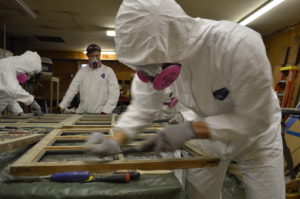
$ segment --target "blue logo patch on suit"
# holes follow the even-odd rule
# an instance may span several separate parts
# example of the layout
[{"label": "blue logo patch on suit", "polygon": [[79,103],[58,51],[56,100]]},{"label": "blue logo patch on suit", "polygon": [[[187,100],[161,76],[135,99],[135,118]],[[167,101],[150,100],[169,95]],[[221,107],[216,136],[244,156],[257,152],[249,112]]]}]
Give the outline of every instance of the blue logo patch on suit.
[{"label": "blue logo patch on suit", "polygon": [[105,77],[105,73],[102,73],[101,76],[104,80]]}]

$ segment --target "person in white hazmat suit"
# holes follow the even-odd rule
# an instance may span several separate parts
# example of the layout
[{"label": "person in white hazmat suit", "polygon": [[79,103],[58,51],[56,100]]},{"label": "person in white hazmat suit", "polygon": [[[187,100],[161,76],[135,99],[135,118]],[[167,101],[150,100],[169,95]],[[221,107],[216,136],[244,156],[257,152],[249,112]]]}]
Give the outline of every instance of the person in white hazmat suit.
[{"label": "person in white hazmat suit", "polygon": [[[39,73],[41,70],[41,58],[36,52],[26,51],[25,53],[19,56],[14,56],[5,58],[0,60],[0,111],[2,111],[9,105],[13,105],[12,103],[20,102],[30,107],[32,112],[36,115],[42,115],[41,107],[39,105],[34,99],[34,97],[21,87],[17,78],[17,75],[24,74],[29,74],[33,75],[35,73]],[[14,104],[14,111],[16,107],[16,104]],[[21,110],[15,110],[18,112]]]},{"label": "person in white hazmat suit", "polygon": [[24,115],[23,110],[20,105],[17,101],[9,100],[6,102],[2,102],[0,105],[0,115],[1,115],[3,111],[7,108],[12,114],[17,116],[18,115]]},{"label": "person in white hazmat suit", "polygon": [[102,64],[100,58],[101,53],[101,49],[98,45],[92,44],[87,47],[87,55],[89,59],[89,67],[83,68],[79,70],[74,78],[71,83],[62,101],[59,105],[60,109],[64,111],[68,107],[75,95],[79,92],[80,94],[80,102],[79,106],[76,111],[76,113],[89,113],[108,114],[112,113],[113,110],[117,104],[119,97],[120,92],[119,89],[119,85],[115,74],[111,68]]},{"label": "person in white hazmat suit", "polygon": [[135,137],[137,133],[151,122],[154,114],[161,108],[164,93],[162,89],[168,86],[182,104],[192,110],[204,120],[200,122],[188,122],[181,124],[168,126],[148,141],[144,147],[153,146],[156,151],[173,151],[182,147],[185,142],[190,140],[201,149],[218,156],[221,160],[219,167],[207,168],[189,169],[186,176],[185,190],[190,198],[209,199],[216,199],[221,197],[221,190],[228,165],[232,161],[236,161],[242,175],[246,193],[248,199],[284,199],[285,186],[283,171],[283,162],[282,141],[280,133],[280,127],[281,113],[278,100],[272,87],[271,67],[269,63],[261,36],[257,32],[238,24],[226,21],[216,21],[189,17],[174,0],[123,0],[116,19],[116,51],[119,60],[136,70],[140,76],[137,86],[139,93],[132,101],[126,112],[121,116],[114,128],[114,134],[110,139],[100,135],[91,135],[86,144],[87,150],[93,153],[102,154],[109,154],[120,151],[120,146]]}]

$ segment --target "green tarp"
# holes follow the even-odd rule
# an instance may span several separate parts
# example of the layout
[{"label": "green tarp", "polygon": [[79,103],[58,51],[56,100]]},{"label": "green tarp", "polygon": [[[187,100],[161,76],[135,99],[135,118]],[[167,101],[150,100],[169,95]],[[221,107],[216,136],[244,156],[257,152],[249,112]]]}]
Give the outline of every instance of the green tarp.
[{"label": "green tarp", "polygon": [[[173,174],[157,175],[142,175],[140,180],[131,182],[127,184],[105,183],[98,182],[90,183],[64,183],[46,182],[24,183],[17,183],[7,184],[2,182],[8,178],[8,165],[21,156],[25,149],[19,149],[19,150],[3,154],[0,154],[0,199],[16,199],[20,198],[25,199],[70,199],[101,199],[105,198],[114,199],[179,199],[186,199],[187,197],[176,178]],[[233,177],[228,175],[224,184],[223,193],[223,199],[245,199],[242,185]]]}]

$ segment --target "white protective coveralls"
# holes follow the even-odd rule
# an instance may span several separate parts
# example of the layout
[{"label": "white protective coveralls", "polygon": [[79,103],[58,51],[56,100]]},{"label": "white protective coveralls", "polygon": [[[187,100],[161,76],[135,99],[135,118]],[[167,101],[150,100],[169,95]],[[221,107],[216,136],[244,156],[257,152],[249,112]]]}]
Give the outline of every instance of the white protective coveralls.
[{"label": "white protective coveralls", "polygon": [[6,58],[0,60],[0,104],[6,104],[10,101],[16,101],[24,103],[26,105],[30,105],[34,101],[34,97],[21,87],[16,77],[17,74],[26,73],[39,73],[41,70],[41,58],[36,52],[26,51],[25,53],[19,56],[14,56]]},{"label": "white protective coveralls", "polygon": [[191,121],[189,122],[194,121],[201,121],[201,119],[195,112],[181,104],[179,101],[176,106],[176,110],[181,113],[184,119],[184,122]]},{"label": "white protective coveralls", "polygon": [[8,109],[13,115],[17,115],[24,112],[23,111],[23,110],[20,105],[17,101],[10,100],[5,103],[4,101],[1,102],[0,107],[0,116],[2,112],[7,108],[8,108]]},{"label": "white protective coveralls", "polygon": [[[179,102],[173,107],[170,108],[166,105],[164,103],[170,102],[171,98],[174,97],[176,98],[177,97],[172,94],[170,98],[171,92],[170,88],[165,88],[164,91],[163,106],[162,106],[160,111],[156,113],[153,120],[157,120],[170,119],[174,117],[178,113],[182,114],[183,120],[182,122],[187,121],[201,121],[198,115],[191,110],[184,106]],[[135,75],[132,81],[131,86],[131,92],[132,98],[134,98],[139,95],[140,92],[138,88],[139,80],[137,76],[138,75]]]},{"label": "white protective coveralls", "polygon": [[[220,166],[212,168],[189,169],[186,180],[186,190],[190,198],[209,199],[218,199],[221,195],[221,190],[228,165],[231,161],[236,161],[242,174],[247,196],[248,199],[284,199],[284,185],[282,143],[280,132],[281,113],[278,101],[272,86],[271,67],[269,63],[261,36],[256,32],[246,27],[227,21],[216,21],[189,17],[174,0],[153,0],[149,1],[139,0],[123,0],[116,19],[116,50],[119,60],[131,66],[162,63],[181,63],[182,67],[180,77],[169,87],[181,103],[192,110],[206,122],[209,128],[210,138],[206,140],[192,140],[198,147],[206,151],[217,155],[221,160]],[[126,112],[122,114],[115,128],[120,129],[132,138],[152,121],[153,115],[161,108],[164,92],[154,90],[152,84],[139,81],[135,87],[139,92],[132,101]]]},{"label": "white protective coveralls", "polygon": [[[170,89],[168,88],[167,88],[163,91],[165,91],[163,102],[163,105],[160,111],[155,114],[154,120],[158,120],[169,119],[174,117],[177,111],[176,109],[177,103],[176,105],[172,107],[168,107],[168,105],[164,104],[170,102],[171,98],[170,96],[172,93]],[[138,78],[135,74],[135,76],[133,80],[131,85],[133,89],[135,86],[136,88],[135,84],[138,84],[139,79]],[[138,90],[136,91],[132,89],[131,92],[131,96],[132,94],[133,98],[136,92],[138,93],[139,92]],[[174,97],[173,94],[172,96]]]},{"label": "white protective coveralls", "polygon": [[93,69],[89,67],[86,67],[79,70],[74,78],[71,83],[62,101],[59,106],[64,109],[68,107],[75,95],[80,91],[80,102],[79,106],[76,111],[76,113],[100,113],[102,112],[107,113],[111,113],[115,107],[118,101],[120,92],[118,82],[115,74],[111,68],[102,64],[100,68]]}]

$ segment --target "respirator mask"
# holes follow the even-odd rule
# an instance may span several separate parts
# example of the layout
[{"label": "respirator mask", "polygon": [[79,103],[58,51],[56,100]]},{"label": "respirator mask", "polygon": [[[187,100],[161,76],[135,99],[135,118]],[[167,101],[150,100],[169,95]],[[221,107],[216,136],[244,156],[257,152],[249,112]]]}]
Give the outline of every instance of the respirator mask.
[{"label": "respirator mask", "polygon": [[19,74],[17,75],[17,79],[20,84],[24,84],[29,78],[28,74],[24,73]]},{"label": "respirator mask", "polygon": [[89,63],[89,67],[93,69],[95,69],[101,67],[102,63],[101,64],[101,60],[97,59],[90,59],[88,65]]},{"label": "respirator mask", "polygon": [[151,82],[153,84],[153,88],[156,90],[162,90],[168,87],[177,79],[179,75],[181,70],[181,66],[180,64],[170,63],[166,63],[164,64],[155,64],[139,66],[134,66],[135,70],[137,71],[137,75],[140,80],[145,83]]}]

